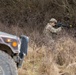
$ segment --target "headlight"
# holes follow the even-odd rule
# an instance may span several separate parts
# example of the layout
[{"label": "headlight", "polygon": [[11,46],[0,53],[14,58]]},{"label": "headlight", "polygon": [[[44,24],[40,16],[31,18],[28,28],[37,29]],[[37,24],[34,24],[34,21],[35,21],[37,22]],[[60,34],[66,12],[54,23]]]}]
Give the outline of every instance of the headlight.
[{"label": "headlight", "polygon": [[12,39],[10,38],[5,38],[3,37],[4,42],[7,43],[11,43],[12,41]]},{"label": "headlight", "polygon": [[9,43],[13,41],[12,40],[8,38],[4,40],[6,41],[5,42]]},{"label": "headlight", "polygon": [[3,38],[4,42],[11,45],[11,46],[15,48],[18,47],[18,41],[16,39],[8,38]]},{"label": "headlight", "polygon": [[19,44],[15,41],[13,41],[12,44],[13,47],[17,47],[18,45]]}]

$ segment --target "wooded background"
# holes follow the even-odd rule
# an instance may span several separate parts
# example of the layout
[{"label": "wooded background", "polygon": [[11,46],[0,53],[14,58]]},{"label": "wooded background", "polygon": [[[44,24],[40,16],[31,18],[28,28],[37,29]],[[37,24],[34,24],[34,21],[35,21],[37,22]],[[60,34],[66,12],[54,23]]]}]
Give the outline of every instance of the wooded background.
[{"label": "wooded background", "polygon": [[56,36],[58,37],[53,44],[49,42],[52,41],[44,37],[42,33],[44,28],[51,18],[56,18],[57,20],[65,23],[68,22],[68,23],[74,25],[72,26],[76,26],[76,0],[0,0],[0,31],[6,32],[17,35],[17,36],[23,34],[28,36],[29,38],[29,46],[27,58],[26,56],[25,59],[23,66],[19,71],[19,75],[53,75],[76,75],[76,29],[74,28],[68,28],[70,29],[63,28],[63,29],[59,35]]},{"label": "wooded background", "polygon": [[20,27],[28,27],[33,29],[31,30],[43,30],[44,26],[48,23],[46,22],[49,22],[50,18],[54,17],[55,18],[59,21],[65,22],[65,21],[69,20],[70,24],[75,25],[76,23],[76,0],[0,0],[0,22],[8,26],[15,25],[15,26],[18,25]]}]

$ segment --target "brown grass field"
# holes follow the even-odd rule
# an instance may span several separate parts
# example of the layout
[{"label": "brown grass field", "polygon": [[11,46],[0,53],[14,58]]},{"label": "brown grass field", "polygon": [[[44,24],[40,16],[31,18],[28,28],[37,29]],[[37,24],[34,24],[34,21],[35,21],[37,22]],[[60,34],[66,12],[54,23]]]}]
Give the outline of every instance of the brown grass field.
[{"label": "brown grass field", "polygon": [[[63,33],[62,33],[57,36],[60,36],[60,38],[57,37],[57,38],[54,42],[50,43],[51,40],[50,39],[48,43],[45,39],[46,42],[44,45],[43,39],[45,38],[42,38],[39,33],[35,31],[31,33],[30,32],[29,38],[30,38],[28,51],[28,55],[26,56],[25,57],[24,62],[22,68],[18,69],[18,71],[19,75],[31,75],[29,74],[34,75],[76,75],[76,37],[74,37],[72,33],[74,33],[73,29],[72,31],[71,29],[69,32],[69,35],[67,30],[67,34],[65,30]],[[11,27],[11,30],[9,30],[9,28],[2,25],[2,26],[0,26],[1,27],[2,27],[1,30],[2,31],[3,31],[15,34],[15,32],[17,32],[17,27]],[[18,35],[22,34],[20,33],[23,32],[22,29],[18,28],[18,30],[22,31],[20,32],[18,32]]]},{"label": "brown grass field", "polygon": [[[40,48],[36,46],[36,45],[35,43],[29,46],[29,49],[28,54],[25,58],[25,60],[22,68],[17,71],[19,71],[19,75],[31,75],[29,74],[34,75],[76,75],[76,43],[74,38],[69,36],[70,35],[66,35],[58,39],[56,43],[55,44],[54,48],[47,48],[47,46],[42,45]],[[56,49],[52,51],[51,49]]]}]

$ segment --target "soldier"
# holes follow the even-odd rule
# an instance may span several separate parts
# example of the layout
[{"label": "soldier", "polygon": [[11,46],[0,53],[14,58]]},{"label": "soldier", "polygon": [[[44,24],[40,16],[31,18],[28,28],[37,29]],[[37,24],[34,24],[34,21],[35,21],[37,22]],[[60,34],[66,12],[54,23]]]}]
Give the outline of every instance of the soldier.
[{"label": "soldier", "polygon": [[53,37],[53,35],[55,35],[61,31],[62,30],[61,27],[55,28],[57,21],[55,18],[51,18],[50,21],[46,26],[44,30],[45,35],[49,37]]}]

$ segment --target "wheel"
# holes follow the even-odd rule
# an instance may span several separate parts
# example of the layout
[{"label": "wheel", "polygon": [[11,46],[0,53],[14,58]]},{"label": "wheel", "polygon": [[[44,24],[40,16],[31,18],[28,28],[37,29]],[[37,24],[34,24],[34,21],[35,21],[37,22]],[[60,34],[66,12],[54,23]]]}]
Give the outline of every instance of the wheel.
[{"label": "wheel", "polygon": [[18,75],[17,68],[15,63],[13,59],[6,53],[2,51],[0,51],[0,75]]}]

